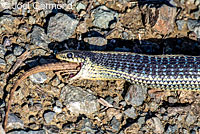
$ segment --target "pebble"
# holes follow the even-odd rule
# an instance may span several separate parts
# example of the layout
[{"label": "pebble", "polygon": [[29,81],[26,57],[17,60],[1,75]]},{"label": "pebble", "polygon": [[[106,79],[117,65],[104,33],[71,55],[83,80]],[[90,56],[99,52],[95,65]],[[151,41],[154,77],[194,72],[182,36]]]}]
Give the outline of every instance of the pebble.
[{"label": "pebble", "polygon": [[32,83],[33,82],[38,84],[43,83],[47,80],[47,74],[46,76],[45,72],[38,72],[40,73],[33,74],[28,77],[31,79]]},{"label": "pebble", "polygon": [[145,117],[139,117],[138,121],[137,121],[140,128],[145,122]]},{"label": "pebble", "polygon": [[62,112],[62,108],[55,106],[53,107],[53,111],[57,113],[61,113]]},{"label": "pebble", "polygon": [[7,128],[17,129],[24,128],[24,124],[23,121],[14,114],[12,113],[11,112],[8,116],[8,121]]},{"label": "pebble", "polygon": [[[174,28],[174,22],[176,15],[176,10],[178,10],[174,7],[171,7],[166,5],[162,5],[160,8],[156,9],[155,8],[155,12],[157,19],[155,25],[154,24],[153,29],[159,32],[160,33],[165,35],[171,33],[169,32],[173,32]],[[157,15],[156,10],[160,10],[157,12],[159,12]],[[148,16],[151,18],[154,18],[150,16]],[[153,21],[155,21],[154,19]]]},{"label": "pebble", "polygon": [[84,118],[86,119],[83,119],[83,122],[81,130],[87,133],[88,134],[94,134],[98,131],[97,130],[92,128],[94,126],[92,124],[88,118]]},{"label": "pebble", "polygon": [[0,123],[0,134],[5,134],[5,132],[2,125],[4,124]]},{"label": "pebble", "polygon": [[105,6],[101,6],[97,7],[96,9],[94,9],[92,13],[94,18],[93,22],[92,22],[94,26],[99,27],[97,28],[108,29],[111,24],[111,22],[119,20],[118,19],[118,13],[113,11]]},{"label": "pebble", "polygon": [[76,7],[77,12],[79,12],[81,10],[85,10],[86,8],[86,7],[83,3],[79,2]]},{"label": "pebble", "polygon": [[186,118],[186,122],[188,126],[189,126],[193,124],[197,121],[197,117],[189,113]]},{"label": "pebble", "polygon": [[21,130],[15,130],[6,134],[46,134],[45,130],[34,130],[36,131],[32,130],[27,131]]},{"label": "pebble", "polygon": [[61,130],[55,125],[47,125],[49,126],[45,125],[44,128],[45,129],[47,134],[59,134],[59,130]]},{"label": "pebble", "polygon": [[183,28],[187,25],[187,21],[183,20],[177,20],[176,23],[179,31],[185,30]]},{"label": "pebble", "polygon": [[152,118],[154,122],[155,128],[154,132],[157,133],[162,134],[164,132],[164,128],[159,118],[155,117]]},{"label": "pebble", "polygon": [[166,132],[164,133],[169,134],[176,133],[176,132],[178,128],[178,126],[176,125],[169,125],[167,128]]},{"label": "pebble", "polygon": [[28,37],[29,37],[32,44],[36,45],[41,48],[49,50],[48,49],[48,45],[51,41],[50,40],[44,31],[44,29],[38,26],[34,26],[32,31],[29,35],[28,33]]},{"label": "pebble", "polygon": [[134,107],[130,107],[132,108],[128,108],[128,109],[124,111],[124,114],[128,116],[130,118],[135,119],[137,116],[136,111]]},{"label": "pebble", "polygon": [[129,91],[126,93],[125,100],[128,104],[130,104],[134,106],[139,106],[143,104],[143,102],[146,98],[147,92],[147,88],[137,85],[132,85],[129,87]]},{"label": "pebble", "polygon": [[178,101],[177,98],[176,98],[172,96],[168,97],[169,104],[170,103],[176,103]]},{"label": "pebble", "polygon": [[60,96],[60,99],[64,101],[63,103],[66,107],[68,109],[74,114],[77,115],[82,114],[89,115],[97,111],[99,106],[98,101],[97,103],[97,98],[93,95],[88,92],[87,92],[82,89],[78,87],[70,86],[66,86],[62,88]]},{"label": "pebble", "polygon": [[84,41],[90,44],[90,50],[104,50],[106,48],[107,40],[105,38],[101,37],[88,37],[84,38]]},{"label": "pebble", "polygon": [[112,121],[111,119],[111,124],[112,128],[116,131],[119,131],[120,125],[121,123],[115,118],[117,117],[113,117]]},{"label": "pebble", "polygon": [[6,63],[5,60],[4,60],[0,58],[0,68],[4,68],[3,69],[6,67]]},{"label": "pebble", "polygon": [[0,58],[4,59],[2,58],[4,58],[6,52],[5,48],[1,43],[0,45]]},{"label": "pebble", "polygon": [[19,56],[26,50],[22,47],[17,45],[16,47],[15,45],[13,52],[15,56]]},{"label": "pebble", "polygon": [[69,39],[69,37],[71,37],[75,30],[77,26],[77,25],[79,22],[78,20],[74,18],[72,14],[67,14],[57,13],[55,16],[51,17],[48,25],[47,31],[47,35],[51,38],[57,41],[61,42],[67,39]]},{"label": "pebble", "polygon": [[55,112],[51,111],[45,111],[44,114],[44,119],[47,124],[49,124],[53,119],[56,114]]},{"label": "pebble", "polygon": [[16,56],[12,55],[14,54],[10,54],[6,56],[5,59],[7,64],[12,65],[14,64],[16,60]]}]

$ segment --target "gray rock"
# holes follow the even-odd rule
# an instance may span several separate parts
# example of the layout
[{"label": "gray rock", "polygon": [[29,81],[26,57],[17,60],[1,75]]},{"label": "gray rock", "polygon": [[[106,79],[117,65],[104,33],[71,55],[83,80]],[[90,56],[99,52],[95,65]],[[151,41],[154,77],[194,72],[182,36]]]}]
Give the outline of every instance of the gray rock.
[{"label": "gray rock", "polygon": [[167,128],[167,129],[165,133],[167,134],[171,134],[177,132],[178,126],[176,125],[169,125]]},{"label": "gray rock", "polygon": [[83,125],[81,129],[83,131],[87,133],[88,134],[92,134],[96,133],[97,130],[93,129],[93,125],[92,124],[88,118],[84,119],[83,120]]},{"label": "gray rock", "polygon": [[14,27],[16,25],[14,23],[15,17],[8,15],[4,15],[0,17],[0,33],[6,32],[7,28],[4,26],[10,26],[10,28]]},{"label": "gray rock", "polygon": [[178,31],[179,29],[180,31],[183,30],[184,25],[188,24],[187,23],[187,21],[183,20],[177,20],[176,23],[178,27]]},{"label": "gray rock", "polygon": [[86,9],[86,5],[85,5],[80,2],[79,2],[76,7],[77,12],[79,12],[81,10],[85,10]]},{"label": "gray rock", "polygon": [[155,133],[159,133],[160,134],[164,132],[164,128],[159,118],[155,117],[151,118],[153,119],[155,127],[154,131]]},{"label": "gray rock", "polygon": [[113,117],[111,121],[111,125],[112,127],[115,131],[119,131],[120,125],[121,123],[115,118],[117,117]]},{"label": "gray rock", "polygon": [[170,103],[176,103],[178,101],[175,97],[172,96],[168,97],[169,104]]},{"label": "gray rock", "polygon": [[37,84],[42,83],[47,79],[47,75],[43,72],[38,72],[40,73],[33,74],[28,77],[30,78],[32,82],[37,83]]},{"label": "gray rock", "polygon": [[107,44],[107,40],[105,38],[99,37],[87,37],[83,39],[85,40],[84,41],[90,44],[91,45],[101,46],[101,47]]},{"label": "gray rock", "polygon": [[47,112],[45,112],[44,115],[44,119],[47,124],[49,124],[53,119],[56,114],[55,112],[49,111]]},{"label": "gray rock", "polygon": [[200,20],[188,20],[187,24],[188,28],[190,31],[194,31],[195,27],[200,26]]},{"label": "gray rock", "polygon": [[58,107],[59,106],[54,106],[53,109],[53,111],[57,113],[61,113],[62,112],[62,108]]},{"label": "gray rock", "polygon": [[28,131],[20,130],[16,130],[8,133],[9,134],[46,134],[45,130],[37,130],[33,131],[33,130]]},{"label": "gray rock", "polygon": [[146,99],[147,89],[147,88],[137,85],[131,85],[128,92],[127,93],[125,97],[125,101],[129,104],[133,105],[134,106],[138,106],[142,105],[144,100]]},{"label": "gray rock", "polygon": [[40,27],[36,26],[34,26],[32,32],[26,37],[29,37],[31,41],[31,43],[40,47],[44,49],[48,49],[48,45],[51,41],[50,40],[44,31],[44,29]]},{"label": "gray rock", "polygon": [[138,120],[138,124],[140,128],[145,122],[145,117],[140,117]]},{"label": "gray rock", "polygon": [[79,21],[73,18],[71,14],[65,14],[59,13],[57,14],[53,17],[51,17],[48,25],[47,32],[48,36],[53,39],[60,42],[65,40],[69,38],[74,32]]},{"label": "gray rock", "polygon": [[88,92],[87,92],[82,89],[78,87],[70,86],[66,85],[68,86],[63,87],[61,91],[60,98],[61,99],[64,101],[63,103],[66,107],[68,109],[74,114],[77,115],[82,114],[89,115],[97,111],[99,106],[98,101],[97,103],[97,98],[93,95]]},{"label": "gray rock", "polygon": [[100,28],[105,29],[110,28],[108,27],[112,24],[110,23],[115,20],[115,22],[118,18],[118,13],[111,10],[105,6],[101,6],[97,7],[96,9],[94,9],[92,13],[94,18],[93,25]]},{"label": "gray rock", "polygon": [[59,128],[55,125],[49,125],[47,126],[48,125],[44,126],[44,128],[47,132],[47,134],[59,134]]},{"label": "gray rock", "polygon": [[3,128],[2,123],[0,123],[0,134],[5,134],[5,132]]},{"label": "gray rock", "polygon": [[25,127],[24,126],[24,125],[23,121],[14,114],[12,113],[11,112],[8,116],[8,121],[7,128],[18,129]]},{"label": "gray rock", "polygon": [[2,58],[3,59],[5,55],[6,51],[3,45],[1,43],[0,45],[0,58]]},{"label": "gray rock", "polygon": [[187,22],[188,26],[187,24],[189,30],[194,32],[197,36],[197,38],[200,38],[200,20],[188,20],[188,24]]},{"label": "gray rock", "polygon": [[7,64],[13,65],[16,60],[16,56],[12,55],[14,54],[10,54],[6,56],[5,59]]},{"label": "gray rock", "polygon": [[128,109],[124,111],[124,114],[128,116],[130,118],[135,119],[137,116],[136,111],[134,107],[130,107],[132,108],[128,108]]},{"label": "gray rock", "polygon": [[0,68],[5,68],[6,64],[5,60],[4,60],[0,58]]},{"label": "gray rock", "polygon": [[56,100],[56,106],[61,107],[62,109],[63,106],[60,100]]},{"label": "gray rock", "polygon": [[186,118],[186,122],[189,126],[193,124],[193,123],[197,121],[197,117],[193,115],[192,116],[189,112]]},{"label": "gray rock", "polygon": [[18,56],[22,54],[25,50],[24,48],[20,46],[17,46],[15,47],[13,52],[15,56]]}]

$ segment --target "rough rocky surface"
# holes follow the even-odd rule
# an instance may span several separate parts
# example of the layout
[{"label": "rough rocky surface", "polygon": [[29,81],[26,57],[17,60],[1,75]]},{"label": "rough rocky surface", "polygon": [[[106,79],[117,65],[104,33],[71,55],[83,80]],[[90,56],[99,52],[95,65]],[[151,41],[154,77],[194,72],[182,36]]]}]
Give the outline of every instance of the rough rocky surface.
[{"label": "rough rocky surface", "polygon": [[[200,56],[200,0],[137,0],[133,1],[127,0],[115,0],[110,1],[98,0],[83,1],[73,0],[38,0],[34,1],[0,0],[0,90],[0,134],[5,133],[2,127],[9,93],[15,82],[25,72],[35,66],[58,61],[53,53],[64,50],[79,50],[124,51],[155,55],[172,54],[191,55]],[[56,72],[44,72],[33,75],[23,81],[14,94],[8,125],[8,134],[43,134],[50,133],[54,134],[61,133],[94,133],[101,134],[106,133],[133,134],[166,133],[164,134],[179,133],[188,134],[186,133],[200,134],[200,96],[199,92],[191,91],[169,91],[157,89],[146,88],[129,83],[123,80],[77,80],[70,84],[66,80],[64,72],[63,75],[64,80],[59,78]],[[23,57],[26,51],[31,51],[24,60]],[[17,64],[17,68],[13,70]]]}]

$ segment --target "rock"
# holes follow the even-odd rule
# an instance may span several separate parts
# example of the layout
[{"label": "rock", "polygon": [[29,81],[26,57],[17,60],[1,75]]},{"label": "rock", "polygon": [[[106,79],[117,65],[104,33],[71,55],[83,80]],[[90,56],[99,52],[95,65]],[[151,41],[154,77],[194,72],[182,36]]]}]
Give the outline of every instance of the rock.
[{"label": "rock", "polygon": [[162,5],[160,8],[156,9],[155,10],[155,18],[151,16],[150,17],[149,15],[150,19],[155,19],[157,17],[155,25],[153,27],[154,30],[159,32],[160,33],[165,35],[171,33],[169,32],[173,32],[174,28],[174,23],[176,15],[176,10],[178,10],[174,7],[171,7],[166,5]]},{"label": "rock", "polygon": [[147,88],[137,85],[132,85],[129,87],[129,91],[126,93],[125,100],[128,104],[130,104],[134,106],[139,106],[143,104],[143,102],[146,98],[147,92]]},{"label": "rock", "polygon": [[19,56],[26,50],[22,47],[20,46],[16,46],[15,45],[14,50],[13,52],[15,56]]},{"label": "rock", "polygon": [[47,134],[59,134],[59,130],[61,130],[55,125],[47,125],[49,126],[45,125],[44,128],[46,130]]},{"label": "rock", "polygon": [[84,118],[86,119],[83,119],[83,122],[81,130],[89,134],[93,134],[97,132],[98,131],[94,128],[97,128],[93,126],[93,125],[88,118]]},{"label": "rock", "polygon": [[186,122],[188,125],[189,126],[193,124],[197,121],[197,117],[193,115],[192,116],[189,112],[186,118]]},{"label": "rock", "polygon": [[0,134],[5,134],[5,132],[3,128],[2,123],[0,123]]},{"label": "rock", "polygon": [[176,23],[179,31],[185,30],[184,29],[185,25],[186,27],[187,21],[183,20],[177,20]]},{"label": "rock", "polygon": [[113,11],[109,9],[105,6],[101,6],[97,7],[97,8],[93,10],[92,14],[94,18],[93,23],[93,25],[100,28],[105,29],[109,28],[109,27],[111,24],[111,22],[119,20],[118,19],[118,13]]},{"label": "rock", "polygon": [[5,48],[1,43],[0,45],[0,58],[4,59],[2,58],[4,58],[6,52]]},{"label": "rock", "polygon": [[40,73],[33,74],[28,77],[30,78],[32,82],[39,84],[42,83],[47,80],[47,75],[43,72],[38,72]]},{"label": "rock", "polygon": [[86,6],[80,2],[79,2],[76,7],[77,12],[79,12],[81,10],[85,10],[86,8]]},{"label": "rock", "polygon": [[41,48],[49,50],[48,49],[48,45],[51,41],[50,40],[44,31],[44,29],[38,26],[34,26],[32,31],[28,36],[30,39],[32,44],[36,45]]},{"label": "rock", "polygon": [[65,40],[69,38],[74,32],[76,28],[79,21],[74,18],[72,14],[66,14],[58,13],[53,17],[51,17],[48,25],[47,32],[48,36],[53,39],[60,42]]},{"label": "rock", "polygon": [[95,96],[89,93],[78,87],[70,86],[66,86],[61,89],[60,100],[61,98],[64,102],[63,103],[66,107],[68,109],[74,114],[77,115],[82,114],[89,115],[97,111],[99,106],[99,105]]},{"label": "rock", "polygon": [[168,97],[169,104],[170,103],[176,103],[178,101],[175,97],[172,96]]},{"label": "rock", "polygon": [[4,69],[6,67],[6,63],[5,60],[4,60],[0,58],[0,68]]},{"label": "rock", "polygon": [[16,29],[18,26],[20,21],[19,20],[17,17],[14,17],[10,15],[4,15],[0,17],[0,33],[2,33],[13,34],[16,30]]},{"label": "rock", "polygon": [[113,117],[112,121],[111,119],[111,124],[112,128],[116,131],[119,131],[120,127],[120,122],[115,118],[117,117]]},{"label": "rock", "polygon": [[130,107],[132,108],[128,108],[128,109],[124,111],[124,114],[128,116],[130,118],[135,119],[137,116],[136,111],[134,107]]},{"label": "rock", "polygon": [[154,122],[155,128],[154,132],[157,133],[162,134],[164,132],[164,128],[159,118],[155,117],[152,118]]},{"label": "rock", "polygon": [[23,121],[14,114],[12,113],[11,112],[8,116],[8,121],[7,128],[17,129],[24,128],[24,124]]},{"label": "rock", "polygon": [[6,134],[46,134],[45,130],[34,130],[36,131],[32,130],[28,131],[20,130],[15,130]]},{"label": "rock", "polygon": [[55,106],[53,107],[53,111],[57,113],[61,113],[62,112],[62,108]]},{"label": "rock", "polygon": [[12,65],[13,65],[16,60],[16,56],[12,55],[14,54],[10,54],[6,56],[5,59],[7,64]]},{"label": "rock", "polygon": [[[106,46],[105,45],[107,44],[107,40],[105,38],[101,37],[87,37],[83,39],[85,40],[84,41],[90,44],[90,48],[91,50],[95,50],[97,48],[105,48]],[[94,47],[97,46],[96,48]],[[99,46],[101,47],[98,47]]]},{"label": "rock", "polygon": [[187,25],[189,30],[191,31],[195,31],[194,30],[196,26],[200,26],[200,20],[191,20],[191,19],[187,21]]},{"label": "rock", "polygon": [[49,111],[45,111],[44,114],[44,119],[47,124],[49,124],[53,119],[56,114],[55,112]]},{"label": "rock", "polygon": [[178,126],[176,125],[169,125],[167,128],[166,132],[164,133],[169,134],[176,133],[178,128]]}]

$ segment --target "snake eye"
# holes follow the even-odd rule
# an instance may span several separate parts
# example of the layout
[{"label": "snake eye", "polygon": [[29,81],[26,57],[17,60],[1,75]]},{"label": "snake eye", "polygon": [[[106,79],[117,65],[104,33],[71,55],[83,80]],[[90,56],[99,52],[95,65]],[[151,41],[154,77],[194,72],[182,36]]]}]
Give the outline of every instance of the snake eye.
[{"label": "snake eye", "polygon": [[73,58],[73,54],[72,53],[68,53],[67,56],[67,58]]}]

